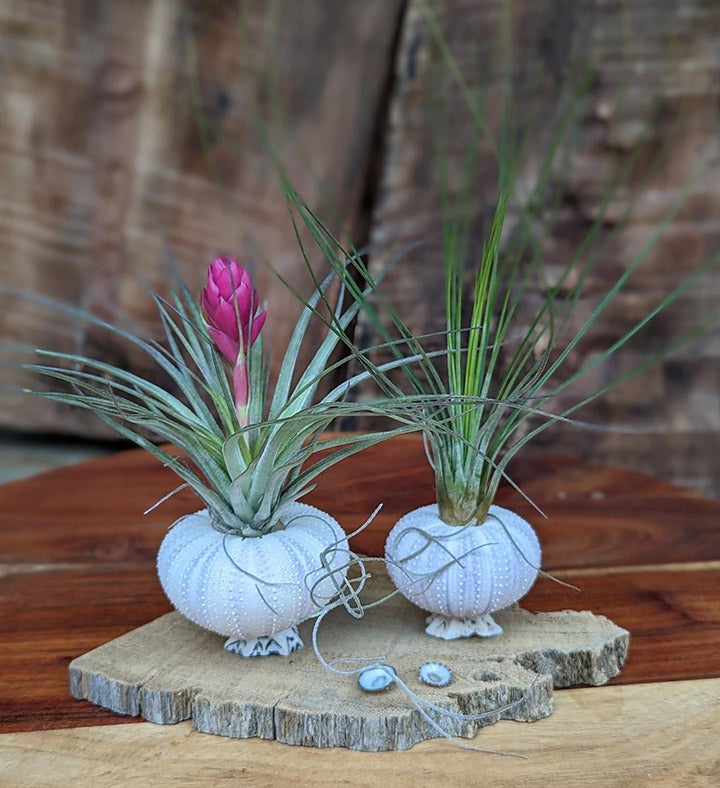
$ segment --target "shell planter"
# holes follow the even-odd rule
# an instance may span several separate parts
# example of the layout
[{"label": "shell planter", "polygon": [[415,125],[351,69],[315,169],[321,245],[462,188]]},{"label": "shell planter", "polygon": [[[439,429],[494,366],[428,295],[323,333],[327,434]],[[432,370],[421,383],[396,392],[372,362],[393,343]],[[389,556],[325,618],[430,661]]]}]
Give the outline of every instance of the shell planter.
[{"label": "shell planter", "polygon": [[426,621],[428,634],[448,640],[475,635],[486,637],[501,634],[503,630],[495,621],[491,614],[508,607],[525,595],[536,581],[541,558],[540,545],[533,529],[524,519],[507,509],[493,505],[483,523],[463,526],[448,525],[440,518],[437,504],[433,504],[413,510],[398,521],[389,534],[385,549],[389,576],[405,598],[431,614]]},{"label": "shell planter", "polygon": [[163,589],[175,608],[191,621],[206,629],[226,637],[225,649],[243,656],[288,655],[303,646],[296,625],[318,612],[335,596],[337,587],[345,578],[348,545],[345,533],[333,518],[316,508],[296,502],[287,507],[283,528],[258,537],[245,537],[215,530],[208,509],[180,518],[171,528],[160,546],[157,562],[158,574]]}]

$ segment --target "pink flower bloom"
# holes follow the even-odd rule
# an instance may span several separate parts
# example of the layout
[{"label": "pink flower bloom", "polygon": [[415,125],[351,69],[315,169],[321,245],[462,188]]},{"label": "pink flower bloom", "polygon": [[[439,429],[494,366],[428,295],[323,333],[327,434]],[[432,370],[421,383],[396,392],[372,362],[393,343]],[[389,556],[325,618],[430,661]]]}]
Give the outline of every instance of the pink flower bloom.
[{"label": "pink flower bloom", "polygon": [[233,382],[236,410],[240,424],[246,427],[248,420],[247,416],[249,393],[248,368],[247,359],[250,348],[257,339],[266,319],[266,312],[258,309],[258,298],[249,275],[234,259],[218,258],[208,268],[207,282],[201,293],[201,302],[209,334],[222,354],[233,366]]},{"label": "pink flower bloom", "polygon": [[201,301],[209,332],[220,351],[231,364],[236,364],[239,356],[244,356],[258,337],[266,318],[265,310],[258,311],[259,304],[257,295],[248,272],[234,260],[225,258],[216,258],[213,264],[209,266],[206,286],[202,290]]}]

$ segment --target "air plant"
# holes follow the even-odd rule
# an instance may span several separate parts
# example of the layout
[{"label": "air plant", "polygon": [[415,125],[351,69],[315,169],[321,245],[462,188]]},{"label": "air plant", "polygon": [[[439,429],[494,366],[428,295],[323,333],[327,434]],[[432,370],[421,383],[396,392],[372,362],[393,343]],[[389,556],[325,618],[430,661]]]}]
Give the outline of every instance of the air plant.
[{"label": "air plant", "polygon": [[[678,337],[674,344],[646,357],[645,361],[557,412],[551,410],[553,399],[606,361],[711,270],[720,265],[720,252],[715,253],[610,345],[572,372],[565,371],[569,357],[642,263],[653,244],[681,206],[684,194],[678,199],[654,231],[650,240],[634,257],[570,338],[567,330],[597,255],[588,253],[585,260],[573,257],[552,284],[547,284],[542,301],[530,321],[519,322],[519,308],[533,278],[541,274],[540,260],[523,267],[521,248],[503,250],[503,230],[510,184],[501,184],[495,213],[478,261],[471,290],[467,292],[467,259],[459,256],[465,241],[461,236],[468,230],[460,212],[447,214],[443,228],[445,324],[443,350],[430,353],[382,294],[368,267],[356,255],[346,253],[352,265],[337,271],[392,355],[407,363],[398,363],[413,393],[395,395],[414,405],[419,429],[423,432],[435,474],[437,499],[443,521],[454,526],[483,521],[512,460],[525,446],[553,424],[570,421],[574,412],[640,372],[708,326],[708,320]],[[298,202],[297,208],[328,260],[336,258],[342,245],[316,216]],[[391,397],[389,377],[383,373],[374,378]]]},{"label": "air plant", "polygon": [[[504,6],[501,15],[504,67],[500,131],[495,135],[482,108],[482,94],[474,92],[454,58],[430,3],[421,3],[429,37],[437,49],[448,80],[459,92],[471,129],[457,178],[449,176],[450,141],[457,146],[458,114],[449,111],[450,133],[444,139],[440,127],[444,107],[433,105],[428,119],[434,133],[439,236],[443,245],[437,264],[443,271],[444,330],[429,337],[415,337],[407,315],[398,314],[373,277],[376,268],[345,249],[318,217],[296,199],[295,206],[326,260],[350,259],[350,265],[337,273],[361,308],[367,325],[381,338],[385,354],[413,363],[398,364],[406,384],[401,394],[393,394],[389,376],[370,373],[387,396],[427,406],[414,409],[435,475],[437,502],[444,522],[454,525],[483,522],[503,480],[509,480],[508,466],[521,450],[555,423],[573,421],[576,411],[645,369],[717,321],[716,312],[635,367],[572,401],[570,388],[609,360],[687,291],[720,265],[720,251],[713,254],[601,351],[575,369],[570,369],[574,353],[629,283],[680,210],[714,150],[714,141],[699,153],[696,167],[640,248],[629,257],[621,273],[578,325],[578,309],[593,273],[603,264],[603,232],[612,206],[619,194],[625,206],[608,235],[614,239],[667,151],[661,148],[640,178],[638,160],[647,154],[648,138],[654,119],[609,177],[595,215],[574,254],[550,276],[533,230],[556,215],[563,190],[549,188],[554,169],[571,167],[581,113],[592,82],[591,64],[567,76],[550,133],[550,140],[532,189],[518,184],[524,144],[532,128],[516,124],[511,74],[510,11]],[[476,159],[481,148],[494,157],[497,174],[496,198],[480,249],[471,243],[477,232],[471,216],[481,198],[473,191]],[[448,99],[448,83],[432,92],[436,99]],[[539,300],[536,311],[528,315],[526,301]],[[636,196],[628,196],[630,180],[635,181]]]},{"label": "air plant", "polygon": [[[648,366],[670,348],[648,357],[642,364],[554,412],[552,400],[617,352],[703,275],[720,263],[720,253],[716,253],[606,348],[575,370],[565,370],[571,353],[588,333],[644,260],[648,245],[636,255],[572,336],[567,333],[584,284],[598,257],[590,252],[572,259],[554,283],[547,284],[542,302],[528,323],[519,321],[519,305],[542,266],[537,258],[524,265],[521,240],[502,235],[512,180],[502,167],[498,202],[474,274],[471,292],[465,293],[468,227],[463,207],[445,205],[443,230],[445,321],[443,352],[430,354],[380,292],[368,268],[352,254],[352,268],[337,271],[396,360],[412,392],[395,395],[398,402],[414,405],[405,415],[422,431],[435,478],[436,504],[415,509],[399,520],[388,536],[385,555],[391,579],[407,599],[429,612],[426,633],[446,639],[476,635],[486,637],[501,634],[502,628],[491,616],[524,596],[534,584],[541,565],[540,545],[530,524],[516,514],[493,503],[501,481],[510,480],[508,465],[526,445],[555,423],[573,421],[574,412]],[[327,259],[337,255],[340,245],[319,219],[303,207],[297,207]],[[679,201],[658,225],[651,239],[655,240],[678,209]],[[367,371],[391,398],[387,375]],[[677,344],[687,340],[691,332],[677,338]]]},{"label": "air plant", "polygon": [[[139,445],[172,469],[212,513],[216,529],[248,536],[259,536],[277,529],[287,506],[308,492],[316,478],[332,464],[392,434],[415,428],[409,424],[387,432],[320,437],[338,414],[359,407],[342,403],[349,389],[366,376],[365,372],[317,397],[318,385],[342,362],[329,362],[340,341],[350,344],[345,330],[358,312],[359,302],[345,303],[344,285],[332,305],[327,292],[338,274],[333,272],[319,282],[305,305],[289,339],[271,397],[268,393],[268,360],[263,350],[261,331],[267,317],[247,271],[234,260],[218,257],[209,267],[200,306],[181,280],[167,298],[152,294],[164,328],[164,343],[142,338],[88,314],[79,315],[140,349],[172,385],[160,386],[135,373],[85,355],[37,350],[45,362],[26,365],[31,371],[67,384],[65,389],[28,392],[92,412],[120,434]],[[331,320],[306,369],[297,370],[297,357],[309,326],[321,302],[331,307]],[[323,452],[322,458],[308,462],[318,452]],[[158,438],[172,446],[159,445]]]}]

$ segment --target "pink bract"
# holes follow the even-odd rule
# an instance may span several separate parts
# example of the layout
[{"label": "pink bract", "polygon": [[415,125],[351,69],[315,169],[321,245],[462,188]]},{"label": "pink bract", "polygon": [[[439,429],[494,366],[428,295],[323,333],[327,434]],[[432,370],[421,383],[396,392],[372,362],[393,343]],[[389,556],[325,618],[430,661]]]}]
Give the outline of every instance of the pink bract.
[{"label": "pink bract", "polygon": [[227,258],[216,258],[214,262],[208,266],[207,281],[201,293],[201,303],[207,324],[208,332],[225,358],[232,363],[236,363],[241,352],[245,354],[257,339],[265,321],[266,313],[263,309],[258,311],[259,303],[257,293],[253,287],[250,274],[234,260]]}]

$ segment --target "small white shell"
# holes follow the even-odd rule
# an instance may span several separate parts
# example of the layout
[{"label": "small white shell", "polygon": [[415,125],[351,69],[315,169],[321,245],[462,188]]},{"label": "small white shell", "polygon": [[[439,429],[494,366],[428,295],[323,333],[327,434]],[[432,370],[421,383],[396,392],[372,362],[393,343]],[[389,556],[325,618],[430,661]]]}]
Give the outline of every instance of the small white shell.
[{"label": "small white shell", "polygon": [[431,686],[440,687],[446,686],[452,682],[452,672],[447,666],[441,663],[429,662],[420,666],[418,673],[421,681]]},{"label": "small white shell", "polygon": [[363,691],[372,693],[379,692],[386,690],[395,682],[396,670],[388,665],[369,668],[361,672],[358,677],[358,684]]},{"label": "small white shell", "polygon": [[321,564],[321,554],[329,548],[337,548],[326,553],[326,559],[335,574],[335,582],[340,583],[346,573],[348,543],[345,533],[333,518],[314,507],[296,502],[287,507],[286,528],[255,538],[245,538],[221,533],[212,528],[208,511],[204,510],[180,519],[168,532],[159,549],[157,567],[161,585],[174,607],[187,618],[202,627],[227,637],[250,640],[254,638],[272,636],[312,616],[336,595],[335,585]]},{"label": "small white shell", "polygon": [[540,545],[534,531],[526,521],[511,511],[498,506],[491,506],[484,524],[463,527],[447,525],[440,519],[437,504],[417,508],[399,520],[389,534],[385,550],[389,576],[405,598],[424,610],[459,619],[471,619],[506,608],[526,594],[535,582],[541,559]]},{"label": "small white shell", "polygon": [[304,644],[295,625],[269,637],[263,636],[247,640],[243,638],[228,638],[223,646],[226,651],[245,657],[258,657],[275,655],[282,656],[287,656],[302,648]]},{"label": "small white shell", "polygon": [[503,630],[489,613],[484,614],[470,618],[455,618],[451,616],[445,616],[437,612],[426,618],[426,633],[445,640],[451,640],[473,636],[486,637],[492,637],[502,634]]}]

